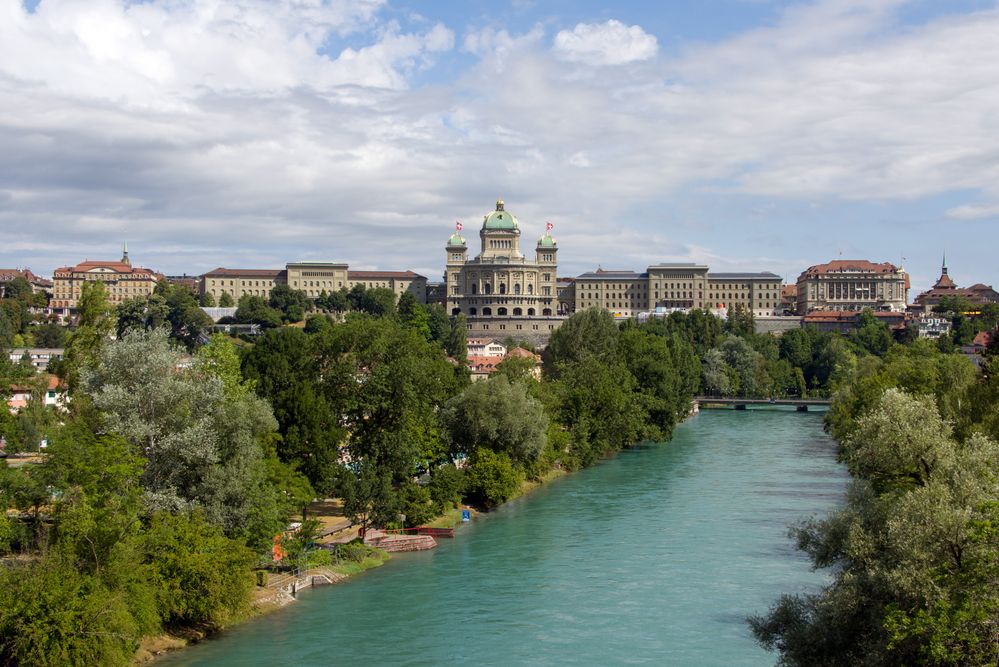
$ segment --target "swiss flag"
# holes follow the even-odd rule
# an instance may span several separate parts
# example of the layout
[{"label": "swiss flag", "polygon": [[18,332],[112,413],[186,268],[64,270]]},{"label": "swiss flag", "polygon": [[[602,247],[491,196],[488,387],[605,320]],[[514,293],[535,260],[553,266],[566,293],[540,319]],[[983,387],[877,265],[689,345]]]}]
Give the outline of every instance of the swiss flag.
[{"label": "swiss flag", "polygon": [[461,222],[460,221],[456,221],[456,230],[459,231],[463,230],[463,226]]},{"label": "swiss flag", "polygon": [[553,224],[549,222],[547,222],[546,225],[546,231],[550,232],[553,228]]}]

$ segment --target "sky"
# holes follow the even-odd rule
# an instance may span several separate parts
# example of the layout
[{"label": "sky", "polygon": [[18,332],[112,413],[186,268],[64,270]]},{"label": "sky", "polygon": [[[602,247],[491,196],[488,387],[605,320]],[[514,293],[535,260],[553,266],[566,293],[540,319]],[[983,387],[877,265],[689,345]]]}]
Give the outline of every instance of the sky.
[{"label": "sky", "polygon": [[278,268],[290,261],[346,260],[355,269],[412,270],[439,280],[445,263],[444,245],[458,219],[474,253],[482,218],[500,197],[521,222],[522,247],[530,250],[550,221],[559,246],[559,275],[572,276],[597,267],[640,270],[660,262],[696,261],[716,271],[773,271],[792,282],[805,267],[839,258],[902,263],[912,275],[913,297],[937,278],[943,252],[958,285],[999,282],[999,7],[996,0],[704,0],[681,2],[566,0],[342,0],[149,0],[0,0],[0,267],[28,267],[42,275],[86,259],[117,259],[126,240],[133,263],[169,274],[200,274],[214,268]]}]

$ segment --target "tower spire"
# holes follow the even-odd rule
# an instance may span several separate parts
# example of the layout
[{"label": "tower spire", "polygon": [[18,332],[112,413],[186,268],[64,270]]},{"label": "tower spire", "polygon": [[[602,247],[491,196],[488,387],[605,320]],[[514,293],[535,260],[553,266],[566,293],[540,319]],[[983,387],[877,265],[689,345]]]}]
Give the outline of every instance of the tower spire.
[{"label": "tower spire", "polygon": [[942,272],[943,276],[948,274],[948,270],[946,258],[946,253],[944,250],[943,254],[942,265]]},{"label": "tower spire", "polygon": [[123,242],[123,255],[121,261],[123,263],[130,266],[130,262],[128,254],[127,241]]}]

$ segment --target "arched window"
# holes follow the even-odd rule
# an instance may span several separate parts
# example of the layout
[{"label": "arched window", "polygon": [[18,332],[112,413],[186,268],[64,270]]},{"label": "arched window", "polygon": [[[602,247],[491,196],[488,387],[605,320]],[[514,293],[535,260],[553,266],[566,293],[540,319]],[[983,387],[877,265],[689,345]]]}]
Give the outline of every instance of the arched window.
[{"label": "arched window", "polygon": [[529,294],[529,295],[534,293],[533,284],[528,284],[527,287],[527,294]]},{"label": "arched window", "polygon": [[491,316],[492,312],[490,307],[484,307],[482,311],[482,315],[487,316]]},{"label": "arched window", "polygon": [[473,295],[477,294],[477,285],[476,283],[472,283],[471,288],[471,294]]},{"label": "arched window", "polygon": [[513,289],[513,293],[518,295],[521,294],[521,287],[520,283],[515,283]]},{"label": "arched window", "polygon": [[487,282],[484,287],[484,293],[487,294],[491,294],[492,292],[492,288],[491,284]]},{"label": "arched window", "polygon": [[507,314],[507,310],[505,307],[502,307],[498,308],[497,314],[501,316],[506,316]]},{"label": "arched window", "polygon": [[535,309],[533,308],[528,308],[528,316],[534,316],[535,314]]},{"label": "arched window", "polygon": [[504,283],[500,283],[499,286],[499,294],[506,294],[506,284]]},{"label": "arched window", "polygon": [[522,309],[518,307],[513,309],[513,315],[516,316],[521,316],[522,314]]},{"label": "arched window", "polygon": [[469,308],[469,315],[471,316],[475,316],[477,313],[477,309],[473,307]]},{"label": "arched window", "polygon": [[542,314],[544,316],[551,316],[552,313],[550,308],[547,308],[543,309]]},{"label": "arched window", "polygon": [[452,311],[452,315],[456,315],[460,314],[461,311],[460,308],[453,308]]}]

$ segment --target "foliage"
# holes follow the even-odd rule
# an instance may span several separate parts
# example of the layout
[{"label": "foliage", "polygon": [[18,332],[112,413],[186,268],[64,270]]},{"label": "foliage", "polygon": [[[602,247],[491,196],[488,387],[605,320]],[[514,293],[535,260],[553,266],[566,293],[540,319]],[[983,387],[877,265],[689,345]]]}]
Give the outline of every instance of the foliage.
[{"label": "foliage", "polygon": [[236,304],[231,294],[227,292],[222,292],[218,304],[219,307],[228,308],[236,306]]},{"label": "foliage", "polygon": [[243,295],[240,299],[235,315],[236,322],[243,324],[257,324],[265,328],[279,327],[282,323],[282,312],[269,306],[267,301],[263,297],[252,295]]},{"label": "foliage", "polygon": [[269,295],[269,306],[281,313],[282,319],[286,322],[298,322],[303,320],[306,310],[310,308],[311,304],[305,292],[291,288],[285,283],[279,283],[272,288]]},{"label": "foliage", "polygon": [[506,454],[516,463],[524,463],[537,459],[545,447],[548,421],[541,403],[529,394],[524,384],[510,382],[503,374],[480,382],[473,383],[444,406],[442,417],[450,435],[455,454],[473,454],[478,449],[483,447]]},{"label": "foliage", "polygon": [[999,654],[994,631],[999,618],[999,543],[995,472],[999,467],[999,446],[972,426],[953,430],[945,414],[954,414],[955,395],[966,396],[989,380],[966,374],[965,360],[941,354],[932,344],[916,344],[908,348],[892,348],[885,357],[859,364],[835,396],[829,422],[842,443],[844,457],[857,477],[844,508],[826,519],[808,521],[794,531],[799,545],[818,567],[834,570],[833,583],[816,596],[782,596],[767,614],[751,619],[751,626],[762,646],[781,651],[781,665],[917,664],[954,665],[996,664]]},{"label": "foliage", "polygon": [[150,566],[152,582],[155,589],[163,622],[166,626],[202,625],[212,628],[221,628],[241,616],[248,608],[253,582],[249,570],[255,559],[253,553],[239,542],[228,538],[199,512],[173,514],[161,512],[152,517],[144,541],[146,561]]},{"label": "foliage", "polygon": [[512,497],[519,489],[522,479],[508,455],[502,452],[495,452],[486,448],[481,448],[476,450],[470,460],[467,472],[467,488],[471,497],[489,508],[501,504]]}]

